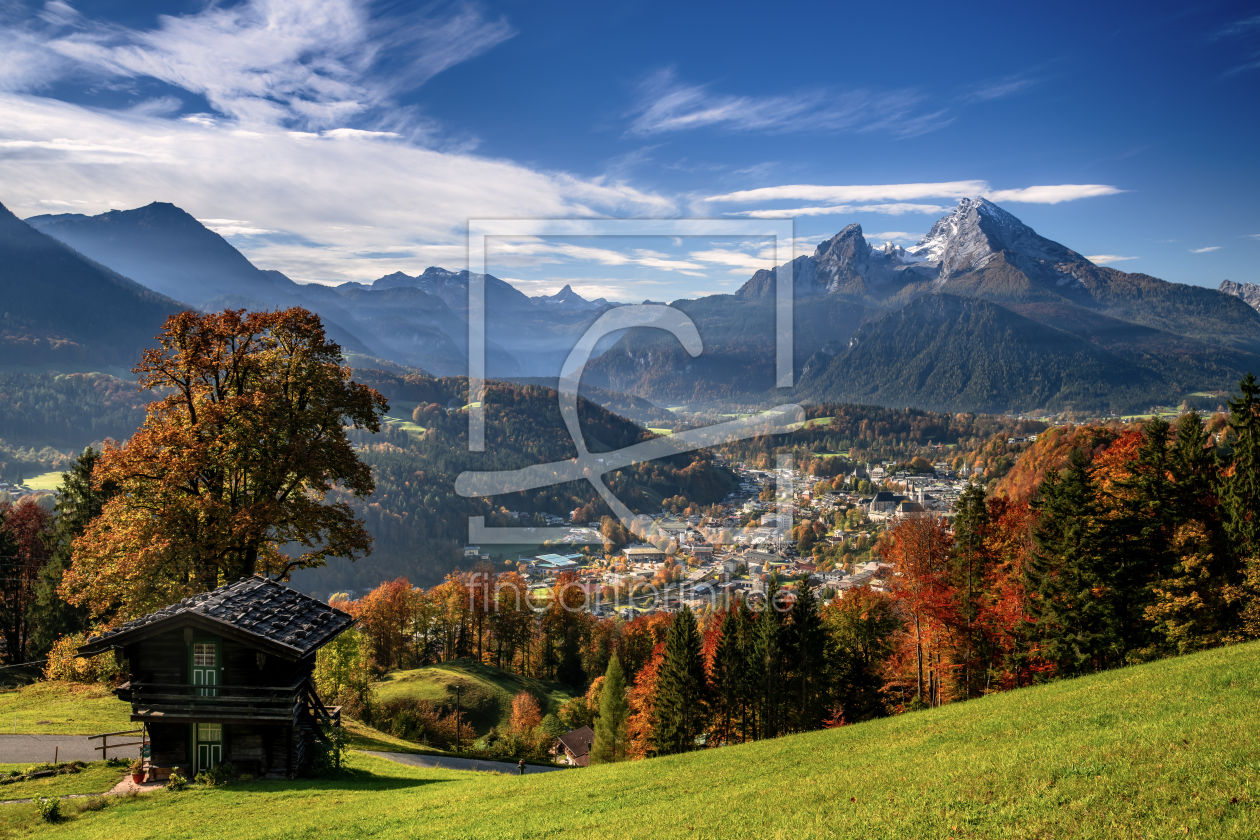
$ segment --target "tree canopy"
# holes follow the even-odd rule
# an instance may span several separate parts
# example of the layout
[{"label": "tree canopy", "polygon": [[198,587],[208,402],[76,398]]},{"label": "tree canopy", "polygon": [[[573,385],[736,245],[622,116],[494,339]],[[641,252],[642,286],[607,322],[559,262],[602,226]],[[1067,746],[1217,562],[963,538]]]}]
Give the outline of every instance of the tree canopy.
[{"label": "tree canopy", "polygon": [[123,445],[107,442],[92,475],[96,484],[114,483],[120,491],[74,543],[73,563],[61,582],[64,595],[73,603],[89,606],[95,615],[114,611],[125,618],[258,571],[283,579],[294,570],[323,565],[328,557],[356,558],[370,552],[372,539],[347,503],[324,501],[335,485],[363,498],[375,489],[370,468],[360,460],[346,433],[346,427],[378,431],[387,403],[377,391],[352,381],[350,369],[341,365],[341,348],[327,339],[318,315],[295,308],[276,312],[181,313],[168,318],[157,348],[147,350],[136,369],[142,389],[159,395],[149,406],[143,427]]}]

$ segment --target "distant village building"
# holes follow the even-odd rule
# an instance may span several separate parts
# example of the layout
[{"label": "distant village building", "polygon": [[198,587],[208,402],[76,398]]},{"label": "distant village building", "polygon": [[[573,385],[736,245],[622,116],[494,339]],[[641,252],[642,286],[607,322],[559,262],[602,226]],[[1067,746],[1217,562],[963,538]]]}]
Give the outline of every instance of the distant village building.
[{"label": "distant village building", "polygon": [[531,566],[542,571],[567,571],[577,569],[585,559],[584,555],[576,553],[567,555],[547,554],[537,556]]},{"label": "distant village building", "polygon": [[590,766],[590,752],[594,737],[594,730],[589,726],[584,726],[578,729],[573,730],[559,737],[552,751],[553,755],[571,766],[584,767]]},{"label": "distant village building", "polygon": [[624,549],[624,553],[628,561],[633,562],[661,562],[665,559],[666,553],[662,550],[653,546],[637,546]]}]

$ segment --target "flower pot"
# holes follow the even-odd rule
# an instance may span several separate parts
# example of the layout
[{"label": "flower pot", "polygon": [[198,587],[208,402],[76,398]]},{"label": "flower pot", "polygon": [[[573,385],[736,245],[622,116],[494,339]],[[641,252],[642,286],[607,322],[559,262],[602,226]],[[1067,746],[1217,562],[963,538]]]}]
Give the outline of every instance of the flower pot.
[{"label": "flower pot", "polygon": [[145,774],[142,772],[140,773],[133,773],[131,776],[133,783],[138,785],[143,783]]}]

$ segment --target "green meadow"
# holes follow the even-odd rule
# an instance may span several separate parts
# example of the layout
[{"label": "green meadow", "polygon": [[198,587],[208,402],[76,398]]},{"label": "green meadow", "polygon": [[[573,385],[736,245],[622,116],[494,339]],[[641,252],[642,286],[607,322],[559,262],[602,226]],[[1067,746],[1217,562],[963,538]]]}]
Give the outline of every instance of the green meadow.
[{"label": "green meadow", "polygon": [[[102,794],[110,790],[124,777],[126,767],[110,766],[104,761],[89,763],[77,772],[39,778],[0,785],[0,801],[28,798],[76,795]],[[0,777],[8,777],[13,771],[23,775],[31,769],[33,765],[15,764],[0,764]]]},{"label": "green meadow", "polygon": [[58,490],[62,485],[64,473],[60,471],[53,471],[34,476],[26,479],[22,482],[24,486],[33,490]]},{"label": "green meadow", "polygon": [[522,691],[528,691],[537,699],[544,713],[557,711],[572,696],[568,687],[525,677],[466,659],[460,659],[418,669],[392,672],[376,685],[376,698],[381,703],[403,699],[420,699],[454,708],[457,687],[462,715],[481,736],[492,727],[505,728],[509,722],[513,697]]},{"label": "green meadow", "polygon": [[1260,814],[1260,644],[1249,644],[1002,694],[980,700],[847,727],[659,759],[522,777],[411,768],[355,753],[345,774],[333,779],[254,783],[114,800],[104,809],[72,813],[59,825],[42,825],[30,804],[0,808],[0,836],[203,838],[211,829],[215,838],[515,838],[572,837],[803,838],[1179,838],[1189,836],[1238,840],[1257,837]]},{"label": "green meadow", "polygon": [[130,720],[131,704],[118,700],[107,687],[94,684],[87,685],[56,681],[39,681],[18,689],[0,692],[0,734],[26,734],[89,735],[128,730],[137,727]]}]

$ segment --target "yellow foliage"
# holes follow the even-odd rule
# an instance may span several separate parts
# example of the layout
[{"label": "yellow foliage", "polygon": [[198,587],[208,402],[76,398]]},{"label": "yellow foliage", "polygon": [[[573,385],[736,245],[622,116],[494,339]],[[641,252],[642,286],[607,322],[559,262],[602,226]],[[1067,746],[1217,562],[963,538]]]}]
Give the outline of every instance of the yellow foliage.
[{"label": "yellow foliage", "polygon": [[87,641],[87,634],[79,633],[61,637],[53,646],[47,658],[44,673],[45,679],[84,683],[107,682],[123,672],[111,651],[89,658],[77,656],[77,649]]}]

